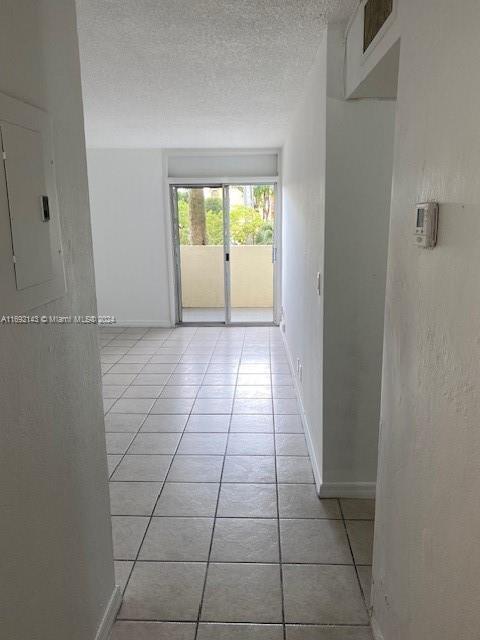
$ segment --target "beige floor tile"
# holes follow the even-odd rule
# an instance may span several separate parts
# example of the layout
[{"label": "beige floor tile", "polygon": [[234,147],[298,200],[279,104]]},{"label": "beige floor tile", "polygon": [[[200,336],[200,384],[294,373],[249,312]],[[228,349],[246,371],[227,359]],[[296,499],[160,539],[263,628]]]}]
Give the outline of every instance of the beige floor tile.
[{"label": "beige floor tile", "polygon": [[227,455],[256,455],[269,456],[274,455],[275,451],[274,446],[274,438],[272,434],[264,433],[230,433],[228,440]]},{"label": "beige floor tile", "polygon": [[315,486],[311,484],[280,484],[278,488],[279,496],[279,512],[281,518],[322,518],[339,519],[341,518],[338,501],[334,499],[320,499],[316,492]]},{"label": "beige floor tile", "polygon": [[262,517],[271,518],[277,517],[277,508],[276,489],[274,484],[230,484],[226,483],[221,485],[217,516],[220,517],[234,517],[232,518],[245,517],[249,518]]},{"label": "beige floor tile", "polygon": [[174,414],[166,415],[158,414],[156,415],[148,415],[145,420],[140,430],[142,432],[159,432],[157,433],[165,432],[165,433],[169,432],[182,433],[188,420],[188,414]]},{"label": "beige floor tile", "polygon": [[150,516],[162,488],[162,483],[148,482],[110,482],[110,503],[112,515],[127,515]]},{"label": "beige floor tile", "polygon": [[181,440],[177,453],[180,455],[223,455],[225,452],[227,444],[227,433],[184,433]]},{"label": "beige floor tile", "polygon": [[114,563],[115,580],[115,584],[121,587],[122,592],[124,591],[132,569],[134,564],[134,561],[125,561],[115,560]]},{"label": "beige floor tile", "polygon": [[129,516],[112,516],[111,520],[112,524],[112,530],[114,557],[117,560],[134,560],[136,557],[149,522],[149,518],[145,517]]},{"label": "beige floor tile", "polygon": [[244,622],[282,622],[282,605],[280,581],[280,570],[278,565],[252,564],[220,564],[210,563],[208,571],[204,601],[202,609],[201,621]]},{"label": "beige floor tile", "polygon": [[203,588],[206,568],[206,564],[202,563],[174,562],[137,562],[134,568],[124,596],[124,601],[119,613],[119,619],[138,620],[186,621],[193,621],[197,619]]},{"label": "beige floor tile", "polygon": [[135,436],[135,433],[106,433],[106,448],[107,454],[124,454],[129,447]]},{"label": "beige floor tile", "polygon": [[337,564],[353,564],[352,558],[344,526],[342,520],[314,519],[290,519],[288,520],[280,520],[280,531],[282,555],[282,561],[288,563],[314,563]]},{"label": "beige floor tile", "polygon": [[178,433],[152,433],[140,432],[134,439],[129,449],[129,454],[162,454],[166,455],[170,454],[174,454],[180,441],[181,435]]},{"label": "beige floor tile", "polygon": [[312,484],[314,481],[314,477],[309,457],[300,457],[296,456],[292,457],[286,456],[279,456],[277,459],[277,478],[279,483],[305,483]]},{"label": "beige floor tile", "polygon": [[107,433],[112,432],[135,432],[139,430],[147,415],[135,414],[108,414],[105,418],[105,429]]},{"label": "beige floor tile", "polygon": [[195,432],[199,433],[204,432],[213,433],[217,432],[222,433],[228,433],[230,422],[230,414],[225,415],[219,414],[197,414],[195,415],[191,415],[188,420],[185,431],[188,432]]},{"label": "beige floor tile", "polygon": [[308,452],[305,438],[303,434],[276,433],[275,438],[276,456],[307,456]]},{"label": "beige floor tile", "polygon": [[278,524],[277,519],[221,518],[216,519],[211,555],[211,562],[248,562],[274,563],[279,561]]},{"label": "beige floor tile", "polygon": [[166,482],[155,510],[155,515],[162,516],[183,516],[214,517],[216,509],[219,490],[219,483],[176,483]]},{"label": "beige floor tile", "polygon": [[299,415],[291,414],[277,414],[274,416],[275,428],[276,433],[303,433],[303,426]]},{"label": "beige floor tile", "polygon": [[223,464],[223,456],[199,455],[176,455],[173,461],[167,477],[168,482],[219,482],[221,477]]},{"label": "beige floor tile", "polygon": [[344,517],[348,520],[374,520],[375,514],[375,500],[371,499],[341,499],[340,501]]},{"label": "beige floor tile", "polygon": [[260,625],[250,624],[242,624],[238,623],[234,624],[204,623],[200,623],[197,636],[197,640],[283,640],[283,629],[282,625],[276,625],[264,624]]},{"label": "beige floor tile", "polygon": [[209,551],[213,528],[213,518],[179,517],[154,517],[151,521],[140,551],[139,560],[175,561],[208,561]]},{"label": "beige floor tile", "polygon": [[365,565],[372,565],[374,525],[373,521],[348,520],[346,523],[347,530],[356,564]]},{"label": "beige floor tile", "polygon": [[195,640],[196,623],[177,623],[145,622],[117,621],[114,626],[110,640]]},{"label": "beige floor tile", "polygon": [[273,432],[273,415],[238,415],[232,415],[230,431],[233,433],[237,432],[246,433],[269,433]]},{"label": "beige floor tile", "polygon": [[373,636],[370,627],[366,626],[330,626],[326,627],[316,626],[287,625],[286,630],[286,640],[373,640]]},{"label": "beige floor tile", "polygon": [[372,576],[372,566],[358,566],[357,570],[367,607],[371,607],[371,598]]},{"label": "beige floor tile", "polygon": [[275,458],[272,456],[242,456],[237,455],[233,456],[226,456],[225,461],[222,478],[222,482],[247,483],[275,483]]},{"label": "beige floor tile", "polygon": [[285,613],[286,621],[292,623],[339,624],[368,624],[368,618],[365,608],[356,576],[354,567],[335,565],[303,565],[285,564],[283,570]]},{"label": "beige floor tile", "polygon": [[108,469],[108,473],[109,477],[112,475],[123,456],[121,455],[112,455],[108,454],[107,457]]},{"label": "beige floor tile", "polygon": [[171,455],[126,455],[117,467],[111,479],[117,481],[164,481],[172,459]]}]

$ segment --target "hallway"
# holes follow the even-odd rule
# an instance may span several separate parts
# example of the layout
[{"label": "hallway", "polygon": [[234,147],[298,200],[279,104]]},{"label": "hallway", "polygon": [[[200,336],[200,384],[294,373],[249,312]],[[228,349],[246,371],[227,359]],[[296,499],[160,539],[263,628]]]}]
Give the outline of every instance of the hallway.
[{"label": "hallway", "polygon": [[235,328],[189,328],[172,329],[104,328],[100,330],[115,563],[117,581],[124,590],[124,599],[111,640],[195,640],[224,639],[298,640],[371,640],[365,599],[369,597],[374,506],[367,500],[318,500],[290,372],[279,329],[263,327]]}]

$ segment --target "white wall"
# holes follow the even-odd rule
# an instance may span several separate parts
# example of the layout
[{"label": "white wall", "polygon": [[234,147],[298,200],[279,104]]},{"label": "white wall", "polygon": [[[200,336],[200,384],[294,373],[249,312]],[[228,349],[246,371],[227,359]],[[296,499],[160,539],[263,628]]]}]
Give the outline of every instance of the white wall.
[{"label": "white wall", "polygon": [[[343,101],[344,30],[340,26],[327,28],[310,89],[284,150],[284,272],[283,293],[288,345],[294,362],[299,358],[303,366],[303,378],[299,385],[316,460],[316,480],[322,495],[370,495],[375,493],[379,423],[384,304],[395,107],[391,101]],[[322,296],[318,297],[316,277],[318,270],[322,273]]]},{"label": "white wall", "polygon": [[[94,326],[24,325],[1,325],[0,330],[0,480],[2,509],[0,574],[1,636],[10,640],[93,640],[114,587],[105,444],[100,386],[100,372],[96,330]],[[48,110],[54,117],[54,148],[68,292],[65,297],[34,310],[39,314],[95,314],[95,296],[78,55],[74,1],[66,0],[3,0],[0,4],[0,91]],[[2,315],[10,311],[0,304]]]},{"label": "white wall", "polygon": [[276,176],[278,172],[278,149],[260,149],[250,150],[246,149],[228,150],[215,149],[209,150],[167,150],[167,177],[179,179],[202,178],[236,177],[240,178]]},{"label": "white wall", "polygon": [[[374,617],[385,640],[455,639],[477,640],[480,626],[479,592],[480,470],[480,390],[480,179],[479,112],[480,6],[477,0],[454,3],[448,0],[403,0],[399,4],[401,48],[388,267],[377,511],[374,556]],[[439,245],[433,250],[420,250],[412,244],[415,203],[431,199],[440,201]]]},{"label": "white wall", "polygon": [[327,138],[324,321],[324,420],[323,489],[345,483],[366,483],[365,491],[374,493],[377,467],[386,271],[393,154],[395,103],[386,101],[345,101],[327,98]]},{"label": "white wall", "polygon": [[89,149],[87,153],[91,212],[98,308],[100,314],[114,315],[119,323],[170,326],[169,282],[167,250],[169,252],[167,218],[164,198],[162,152],[158,150]]},{"label": "white wall", "polygon": [[287,343],[294,362],[300,357],[303,367],[303,384],[299,387],[311,438],[311,452],[316,470],[317,483],[321,483],[323,434],[322,429],[323,397],[322,374],[323,342],[323,298],[317,295],[317,272],[323,272],[324,252],[326,122],[326,48],[327,40],[325,34],[319,50],[315,66],[308,80],[308,90],[296,115],[282,154],[283,164],[282,178],[283,186],[283,232],[282,297]]},{"label": "white wall", "polygon": [[[278,150],[194,151],[164,151],[160,149],[88,149],[87,153],[97,296],[99,314],[115,315],[117,323],[126,325],[171,326],[174,317],[173,306],[172,242],[170,221],[169,196],[165,191],[166,174],[171,177],[208,179],[276,176],[277,172]],[[163,153],[169,160],[163,165]]]}]

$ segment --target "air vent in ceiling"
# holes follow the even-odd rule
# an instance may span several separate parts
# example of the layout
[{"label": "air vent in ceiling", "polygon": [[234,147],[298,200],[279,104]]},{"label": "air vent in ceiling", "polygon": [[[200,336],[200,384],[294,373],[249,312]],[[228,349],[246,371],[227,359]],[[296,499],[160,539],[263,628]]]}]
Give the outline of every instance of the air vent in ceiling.
[{"label": "air vent in ceiling", "polygon": [[393,0],[367,0],[367,1],[364,7],[364,43],[363,50],[366,51],[386,21],[393,11]]}]

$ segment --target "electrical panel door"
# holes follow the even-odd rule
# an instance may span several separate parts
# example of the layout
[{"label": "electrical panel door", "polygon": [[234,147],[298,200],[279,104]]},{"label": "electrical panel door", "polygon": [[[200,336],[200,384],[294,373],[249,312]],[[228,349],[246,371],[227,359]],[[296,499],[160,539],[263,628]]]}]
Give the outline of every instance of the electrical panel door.
[{"label": "electrical panel door", "polygon": [[18,125],[2,123],[0,126],[10,219],[14,267],[17,289],[21,290],[51,280],[53,276],[49,202],[44,169],[44,156],[41,133]]}]

